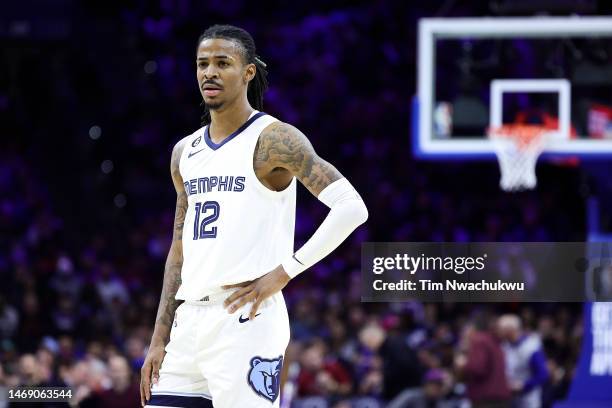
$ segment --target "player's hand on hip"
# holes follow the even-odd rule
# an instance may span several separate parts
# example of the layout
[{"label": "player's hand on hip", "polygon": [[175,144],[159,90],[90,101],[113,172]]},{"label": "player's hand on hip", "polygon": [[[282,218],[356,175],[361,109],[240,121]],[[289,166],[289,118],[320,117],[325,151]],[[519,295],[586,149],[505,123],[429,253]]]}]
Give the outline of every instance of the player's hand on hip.
[{"label": "player's hand on hip", "polygon": [[281,264],[275,268],[275,269],[255,280],[233,285],[229,285],[222,287],[225,289],[237,288],[238,289],[224,301],[224,307],[227,308],[229,313],[233,313],[249,302],[253,302],[249,315],[249,319],[253,320],[261,303],[267,298],[282,290],[291,279],[285,271]]},{"label": "player's hand on hip", "polygon": [[142,407],[151,399],[151,384],[157,383],[159,376],[159,370],[165,354],[165,347],[162,345],[158,346],[153,346],[149,348],[141,370],[140,391]]}]

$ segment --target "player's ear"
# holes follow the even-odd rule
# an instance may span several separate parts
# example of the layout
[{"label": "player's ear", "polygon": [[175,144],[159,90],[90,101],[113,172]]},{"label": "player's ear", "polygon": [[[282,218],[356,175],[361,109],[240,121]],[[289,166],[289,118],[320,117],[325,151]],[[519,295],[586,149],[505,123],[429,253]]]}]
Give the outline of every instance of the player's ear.
[{"label": "player's ear", "polygon": [[245,84],[249,82],[254,78],[256,73],[256,69],[255,64],[248,64],[245,70],[244,78],[244,82]]}]

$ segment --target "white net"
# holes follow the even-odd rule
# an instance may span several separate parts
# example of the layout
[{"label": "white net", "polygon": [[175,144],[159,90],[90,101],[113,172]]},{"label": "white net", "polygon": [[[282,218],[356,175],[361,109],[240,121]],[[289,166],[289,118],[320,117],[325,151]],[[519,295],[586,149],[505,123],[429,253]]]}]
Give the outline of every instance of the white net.
[{"label": "white net", "polygon": [[546,146],[549,132],[540,126],[526,125],[509,125],[489,130],[489,137],[494,147],[499,163],[501,175],[500,186],[504,191],[515,192],[535,188],[537,183],[535,170],[538,158]]}]

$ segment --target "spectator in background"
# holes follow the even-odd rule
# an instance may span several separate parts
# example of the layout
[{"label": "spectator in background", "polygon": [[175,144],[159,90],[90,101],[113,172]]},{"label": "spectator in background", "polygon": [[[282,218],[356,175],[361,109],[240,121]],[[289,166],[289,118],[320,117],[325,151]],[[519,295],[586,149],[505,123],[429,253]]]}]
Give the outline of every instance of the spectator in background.
[{"label": "spectator in background", "polygon": [[388,335],[385,339],[380,348],[380,353],[383,363],[383,376],[384,380],[383,395],[386,400],[391,400],[404,390],[410,388],[419,387],[422,382],[423,369],[414,349],[409,346],[406,336],[398,334],[396,335]]},{"label": "spectator in background", "polygon": [[99,296],[102,301],[107,307],[112,308],[113,304],[117,302],[117,301],[122,304],[127,304],[129,300],[129,293],[124,282],[113,274],[113,268],[111,264],[105,261],[100,268],[100,274],[96,286]]},{"label": "spectator in background", "polygon": [[102,393],[106,389],[110,388],[111,385],[107,375],[107,368],[102,361],[95,358],[88,358],[67,366],[61,369],[63,381],[73,389],[73,399],[71,402],[80,407],[85,408],[89,407],[90,405],[95,406],[96,402],[93,398],[96,394]]},{"label": "spectator in background", "polygon": [[431,369],[425,374],[424,383],[422,387],[405,390],[388,404],[385,408],[457,408],[462,407],[463,401],[455,398],[446,399],[452,385],[452,380],[449,373],[439,369]]},{"label": "spectator in background", "polygon": [[108,373],[112,384],[110,389],[103,390],[92,397],[87,401],[82,404],[84,408],[91,407],[98,407],[103,408],[107,407],[118,408],[127,408],[138,407],[140,403],[139,385],[133,379],[133,375],[127,359],[120,355],[116,355],[109,358],[108,363]]},{"label": "spectator in background", "polygon": [[564,399],[568,392],[571,382],[571,374],[561,365],[553,359],[548,359],[547,364],[547,370],[549,374],[549,381],[544,385],[542,395],[543,393],[543,406],[548,407],[552,406],[555,401]]},{"label": "spectator in background", "polygon": [[6,303],[4,296],[0,295],[0,338],[6,338],[4,339],[12,338],[15,334],[17,330],[19,321],[19,316],[17,310],[12,306]]},{"label": "spectator in background", "polygon": [[18,370],[19,380],[19,384],[22,386],[37,386],[41,385],[43,372],[40,368],[37,360],[35,356],[31,354],[24,354],[19,360]]},{"label": "spectator in background", "polygon": [[350,374],[336,359],[326,359],[327,347],[321,339],[312,339],[305,347],[300,360],[300,371],[297,379],[299,397],[306,397],[319,396],[328,397],[333,401],[349,394],[352,390],[352,383]]},{"label": "spectator in background", "polygon": [[77,405],[85,399],[89,397],[91,393],[91,388],[89,382],[89,376],[88,363],[84,361],[80,361],[73,365],[65,364],[60,366],[60,375],[63,380],[72,390],[73,403]]},{"label": "spectator in background", "polygon": [[126,344],[126,353],[129,360],[130,365],[133,371],[139,370],[143,363],[146,347],[145,341],[141,338],[135,335],[132,335],[127,339]]},{"label": "spectator in background", "polygon": [[3,365],[1,363],[0,366],[0,407],[4,407],[8,406],[8,389],[7,391],[8,386],[6,377],[4,373]]},{"label": "spectator in background", "polygon": [[472,324],[468,324],[464,330],[461,347],[462,352],[458,353],[455,359],[455,366],[457,370],[463,377],[467,387],[467,394],[474,408],[510,408],[511,395],[507,382],[505,371],[505,362],[504,355],[498,340],[489,328],[489,320],[484,316],[479,316]]},{"label": "spectator in background", "polygon": [[372,321],[364,326],[359,333],[359,349],[355,366],[356,370],[358,390],[358,394],[368,396],[377,397],[381,396],[382,392],[383,384],[382,360],[380,356],[379,351],[385,339],[386,335],[385,331],[376,321]]},{"label": "spectator in background", "polygon": [[60,334],[68,334],[75,335],[80,327],[80,312],[75,304],[75,300],[68,295],[61,295],[58,300],[56,308],[52,312],[51,319],[52,317],[52,322],[55,333]]},{"label": "spectator in background", "polygon": [[82,286],[82,279],[74,270],[74,265],[72,259],[68,256],[64,254],[58,256],[56,270],[49,282],[49,287],[55,291],[58,294],[67,296],[73,299],[78,299]]},{"label": "spectator in background", "polygon": [[543,352],[540,337],[536,334],[527,334],[523,332],[521,321],[518,316],[511,314],[501,316],[498,320],[498,334],[503,341],[502,348],[504,352],[506,364],[506,372],[510,389],[514,393],[513,402],[513,408],[540,408],[542,404],[542,389],[548,378],[548,370],[546,364],[546,358]]},{"label": "spectator in background", "polygon": [[26,291],[22,300],[22,310],[18,334],[16,342],[19,346],[20,350],[29,352],[36,350],[38,343],[43,336],[51,331],[49,322],[51,319],[41,309],[39,299],[34,291]]},{"label": "spectator in background", "polygon": [[39,373],[41,381],[40,386],[49,387],[62,387],[66,385],[58,377],[55,372],[55,356],[52,350],[43,345],[36,351],[36,360],[38,364]]}]

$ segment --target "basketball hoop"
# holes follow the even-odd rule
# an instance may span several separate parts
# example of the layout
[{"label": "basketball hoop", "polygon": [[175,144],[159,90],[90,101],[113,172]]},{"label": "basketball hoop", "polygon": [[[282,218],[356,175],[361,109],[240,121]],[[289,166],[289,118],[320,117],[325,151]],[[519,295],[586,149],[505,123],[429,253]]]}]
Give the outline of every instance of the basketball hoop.
[{"label": "basketball hoop", "polygon": [[537,181],[535,171],[537,159],[546,146],[551,131],[542,126],[532,125],[516,124],[489,128],[488,136],[492,143],[499,161],[501,175],[500,186],[504,191],[513,192],[535,188]]}]

